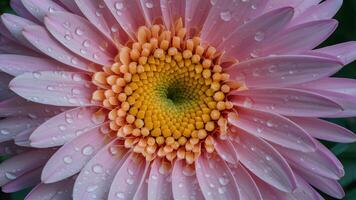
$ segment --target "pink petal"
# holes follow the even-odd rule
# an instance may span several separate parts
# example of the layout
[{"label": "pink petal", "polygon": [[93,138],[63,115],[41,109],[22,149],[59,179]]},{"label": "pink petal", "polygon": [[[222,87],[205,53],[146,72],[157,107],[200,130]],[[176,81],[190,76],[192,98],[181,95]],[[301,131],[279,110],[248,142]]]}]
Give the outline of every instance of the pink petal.
[{"label": "pink petal", "polygon": [[261,200],[262,198],[259,190],[256,184],[247,170],[239,163],[233,166],[230,166],[230,168],[237,184],[240,189],[240,195],[241,199],[256,200]]},{"label": "pink petal", "polygon": [[296,86],[298,87],[317,90],[322,90],[346,94],[356,96],[356,80],[352,79],[342,78],[336,78],[332,77],[334,78],[326,78],[306,83],[299,85],[301,86]]},{"label": "pink petal", "polygon": [[304,90],[295,89],[275,88],[265,88],[263,89],[254,89],[233,93],[237,96],[231,96],[230,98],[233,103],[238,106],[250,108],[269,112],[273,112],[288,116],[314,117],[318,117],[331,115],[339,112],[343,110],[340,104],[339,104],[327,96]]},{"label": "pink petal", "polygon": [[164,161],[160,159],[155,159],[152,164],[151,167],[148,182],[148,200],[153,200],[172,199],[173,195],[172,193],[172,189],[171,176],[172,168],[171,164],[166,161]]},{"label": "pink petal", "polygon": [[[274,54],[297,54],[307,50],[311,50],[320,44],[325,40],[333,33],[337,26],[337,21],[332,19],[328,20],[314,21],[294,26],[287,29],[275,35],[269,39],[264,43],[262,48],[256,51],[256,55],[261,56],[269,55]],[[317,34],[311,34],[313,33],[319,33]]]},{"label": "pink petal", "polygon": [[13,10],[20,16],[24,18],[28,19],[34,22],[38,21],[33,17],[29,11],[25,8],[23,4],[23,0],[10,0],[10,5]]},{"label": "pink petal", "polygon": [[57,11],[66,11],[66,10],[56,3],[50,0],[22,0],[24,7],[39,21],[43,22],[45,16],[49,13]]},{"label": "pink petal", "polygon": [[[127,154],[128,150],[123,145],[118,146],[114,146],[117,141],[113,141],[99,151],[85,166],[81,171],[75,182],[73,196],[74,200],[78,199],[79,200],[83,199],[87,200],[102,199],[106,199],[109,192],[110,186],[113,180],[114,176],[117,172],[123,163]],[[115,150],[112,149],[115,148]]]},{"label": "pink petal", "polygon": [[237,110],[237,117],[232,113],[228,115],[228,122],[238,128],[258,137],[265,139],[273,143],[278,144],[287,148],[293,149],[299,151],[306,152],[315,151],[315,145],[311,136],[310,136],[299,126],[290,120],[280,115],[264,112],[252,110],[242,108]]},{"label": "pink petal", "polygon": [[16,137],[14,139],[15,144],[19,146],[26,147],[31,147],[30,143],[29,138],[35,128],[30,128],[26,129],[26,131],[24,131],[16,135]]},{"label": "pink petal", "polygon": [[148,189],[148,183],[149,175],[148,171],[146,172],[145,173],[145,177],[143,177],[141,181],[138,185],[138,187],[133,198],[133,200],[138,200],[147,199]]},{"label": "pink petal", "polygon": [[104,136],[101,132],[99,127],[91,130],[62,146],[49,160],[46,164],[43,170],[41,179],[45,183],[51,183],[59,181],[71,176],[75,174],[81,170],[85,165],[105,144],[104,140]]},{"label": "pink petal", "polygon": [[351,131],[343,127],[333,123],[327,122],[327,121],[314,118],[291,117],[288,118],[292,120],[292,121],[296,123],[301,127],[308,133],[313,137],[324,140],[342,143],[351,143],[356,141],[356,135]]},{"label": "pink petal", "polygon": [[90,77],[84,74],[70,72],[46,71],[38,72],[26,73],[16,77],[11,81],[9,86],[11,90],[12,90],[19,95],[34,102],[45,104],[60,106],[83,106],[92,105],[90,101],[93,92],[95,88],[90,81]]},{"label": "pink petal", "polygon": [[44,148],[58,146],[62,145],[70,141],[89,130],[102,124],[106,120],[105,117],[102,119],[95,118],[95,114],[99,108],[95,107],[80,107],[70,110],[66,111],[50,119],[37,128],[32,134],[30,138],[31,142],[31,146],[38,148]]},{"label": "pink petal", "polygon": [[37,118],[53,116],[57,114],[66,110],[68,108],[55,106],[51,106],[40,104],[34,103],[24,99],[18,96],[16,96],[0,102],[0,117],[24,116],[27,116],[31,118]]},{"label": "pink petal", "polygon": [[[52,58],[60,62],[73,67],[83,70],[88,71],[92,71],[99,68],[94,66],[94,64],[87,60],[79,56],[71,51],[65,47],[54,38],[46,29],[41,26],[26,26],[23,31],[23,35],[29,42],[43,53]],[[67,70],[71,69],[69,66]]]},{"label": "pink petal", "polygon": [[76,3],[79,8],[88,20],[101,32],[109,39],[116,43],[119,39],[119,42],[124,45],[127,40],[127,38],[124,33],[123,29],[118,25],[116,20],[112,14],[111,14],[109,9],[105,6],[104,0],[75,0]]},{"label": "pink petal", "polygon": [[243,25],[234,31],[226,37],[226,30],[224,30],[224,34],[226,38],[223,42],[218,41],[218,49],[225,51],[228,57],[232,57],[238,60],[245,60],[254,56],[256,49],[265,42],[265,38],[269,38],[274,35],[278,32],[285,26],[286,26],[293,16],[294,11],[291,7],[287,7],[272,11],[261,16]]},{"label": "pink petal", "polygon": [[162,17],[161,7],[160,2],[162,0],[154,0],[150,1],[144,0],[140,0],[142,10],[145,17],[147,23],[149,23],[149,25],[153,25],[155,23],[159,20],[163,20]]},{"label": "pink petal", "polygon": [[1,15],[1,19],[7,29],[15,40],[22,45],[26,46],[28,48],[32,49],[36,51],[36,49],[26,40],[22,34],[22,31],[25,26],[30,25],[37,25],[31,21],[24,18],[19,17],[14,15],[5,13],[6,14]]},{"label": "pink petal", "polygon": [[79,16],[73,14],[61,12],[55,12],[57,13],[52,13],[46,16],[44,21],[47,28],[52,35],[61,43],[66,47],[75,53],[95,63],[103,65],[111,65],[116,54],[116,47],[103,36],[96,28],[91,25],[89,21]]},{"label": "pink petal", "polygon": [[42,169],[42,167],[35,169],[21,176],[15,180],[10,182],[3,186],[2,187],[2,191],[6,193],[11,193],[20,191],[20,190],[34,186],[39,183],[40,183],[40,177]]},{"label": "pink petal", "polygon": [[214,147],[220,157],[224,160],[229,163],[235,164],[238,162],[238,158],[234,147],[230,140],[229,141],[226,137],[225,139],[215,138],[214,143]]},{"label": "pink petal", "polygon": [[342,68],[343,64],[336,60],[312,56],[287,56],[281,55],[283,56],[272,56],[255,59],[240,63],[236,66],[232,66],[226,69],[225,72],[229,73],[232,79],[239,81],[244,81],[248,87],[283,87],[315,80],[333,75]]},{"label": "pink petal", "polygon": [[21,55],[5,54],[0,54],[0,70],[13,76],[17,76],[22,74],[26,72],[45,71],[63,71],[67,69],[69,67],[53,60],[44,58],[34,57]]},{"label": "pink petal", "polygon": [[139,185],[142,181],[142,179],[146,177],[146,174],[148,170],[149,163],[141,155],[132,153],[128,157],[124,162],[115,177],[111,186],[108,198],[108,200],[125,199],[132,199],[137,191]]},{"label": "pink petal", "polygon": [[[209,14],[206,19],[201,32],[202,36],[201,37],[204,42],[210,45],[217,47],[220,45],[220,47],[226,46],[232,42],[237,45],[240,45],[239,40],[233,39],[238,32],[240,32],[236,30],[241,30],[240,33],[246,34],[247,28],[251,32],[255,30],[248,26],[244,26],[245,28],[240,27],[245,23],[253,19],[260,14],[268,0],[233,1],[229,0],[223,0],[221,1],[214,1]],[[254,21],[254,23],[257,29],[262,28],[260,20]],[[273,18],[277,27],[280,26],[280,22],[275,18]],[[282,21],[284,21],[284,15],[279,15]],[[248,38],[244,35],[240,35],[240,39],[241,37]],[[263,20],[265,24],[270,22]],[[226,39],[230,40],[225,42],[225,38]],[[196,12],[201,12],[200,10]],[[290,11],[291,13],[294,11]],[[280,13],[279,11],[276,12]]]},{"label": "pink petal", "polygon": [[351,42],[347,42],[338,44],[331,46],[325,47],[320,49],[316,49],[315,52],[318,52],[327,54],[335,56],[342,60],[344,63],[346,65],[352,62],[356,59],[356,42],[354,41],[349,41]]},{"label": "pink petal", "polygon": [[29,193],[25,199],[26,200],[65,200],[70,199],[72,198],[72,194],[73,186],[75,179],[73,178],[69,178],[67,179],[59,182],[48,184],[42,183],[38,185]]},{"label": "pink petal", "polygon": [[296,180],[294,175],[290,167],[287,162],[276,149],[271,146],[270,144],[259,138],[251,135],[243,131],[239,131],[237,132],[233,132],[234,136],[233,136],[236,143],[235,147],[240,159],[241,163],[252,173],[270,185],[280,190],[285,192],[289,192],[293,191],[296,187]]},{"label": "pink petal", "polygon": [[6,160],[0,164],[0,184],[1,186],[10,182],[14,180],[18,177],[30,171],[38,168],[39,167],[43,166],[52,154],[54,150],[50,150],[46,149],[48,150],[34,150],[26,152],[20,154],[10,158],[10,159]]},{"label": "pink petal", "polygon": [[[42,56],[41,54],[34,51],[13,41],[0,35],[0,53],[5,54],[15,54],[33,56]],[[0,26],[0,31],[2,27]],[[0,24],[1,25],[1,22]]]},{"label": "pink petal", "polygon": [[341,7],[343,2],[343,0],[327,0],[319,4],[313,5],[311,6],[304,12],[293,20],[291,24],[288,26],[292,26],[312,21],[322,20],[327,19],[331,19],[337,12]]},{"label": "pink petal", "polygon": [[[315,174],[333,179],[337,179],[345,174],[344,173],[339,161],[336,164],[335,159],[336,159],[332,153],[325,153],[329,150],[319,148],[320,144],[319,143],[318,148],[315,152],[310,152],[306,153],[285,148],[277,146],[274,146],[287,160],[290,165],[301,170],[309,171]],[[331,156],[334,157],[335,158],[331,158]]]},{"label": "pink petal", "polygon": [[301,4],[301,3],[306,0],[269,0],[266,5],[264,13],[265,12],[266,12],[280,8],[285,7],[292,7],[294,8]]},{"label": "pink petal", "polygon": [[172,175],[172,185],[173,195],[174,199],[185,200],[189,200],[193,199],[200,200],[204,200],[198,181],[195,175],[195,171],[192,167],[192,166],[187,165],[184,160],[176,160],[176,161],[173,168]]},{"label": "pink petal", "polygon": [[161,3],[161,7],[162,15],[164,23],[167,28],[172,30],[174,29],[173,24],[174,26],[175,21],[181,17],[184,18],[181,20],[185,21],[184,17],[185,15],[186,1],[175,1],[165,0],[161,0],[160,3]]},{"label": "pink petal", "polygon": [[135,40],[136,38],[135,34],[139,27],[145,25],[145,21],[139,0],[126,0],[122,1],[110,0],[104,0],[104,2],[123,29],[131,38],[131,39]]},{"label": "pink petal", "polygon": [[185,26],[187,29],[187,36],[192,37],[199,33],[203,26],[210,12],[212,5],[211,3],[206,3],[206,0],[192,0],[194,1],[189,0],[191,1],[186,1],[185,18]]},{"label": "pink petal", "polygon": [[8,141],[14,139],[18,134],[32,132],[34,128],[35,128],[39,125],[45,120],[43,119],[33,119],[26,117],[11,117],[4,119],[0,120],[0,142]]},{"label": "pink petal", "polygon": [[206,153],[201,154],[196,161],[196,175],[202,192],[206,200],[227,199],[234,199],[239,200],[239,190],[235,180],[229,168],[225,162],[220,157],[215,154],[210,154]]},{"label": "pink petal", "polygon": [[315,173],[303,170],[304,171],[300,170],[294,169],[299,174],[308,182],[316,188],[325,193],[329,195],[338,199],[342,199],[345,195],[345,191],[344,193],[342,186],[337,182],[339,181],[323,177],[316,174]]},{"label": "pink petal", "polygon": [[62,4],[70,11],[75,14],[79,16],[82,16],[82,13],[78,6],[76,5],[75,1],[71,0],[55,0],[58,1]]}]

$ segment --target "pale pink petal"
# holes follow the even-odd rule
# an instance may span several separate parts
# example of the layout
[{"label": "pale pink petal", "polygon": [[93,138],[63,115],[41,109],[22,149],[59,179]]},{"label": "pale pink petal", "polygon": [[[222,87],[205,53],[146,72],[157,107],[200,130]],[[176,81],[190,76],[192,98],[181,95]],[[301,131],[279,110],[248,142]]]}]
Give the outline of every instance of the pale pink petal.
[{"label": "pale pink petal", "polygon": [[[0,35],[0,53],[11,54],[15,54],[33,56],[42,56],[41,54],[34,51],[33,50],[19,44],[11,40]],[[1,31],[1,27],[0,25],[0,29]]]},{"label": "pale pink petal", "polygon": [[240,198],[246,200],[261,200],[262,198],[259,190],[256,184],[247,170],[239,163],[235,165],[230,165],[230,168],[238,186],[240,189]]},{"label": "pale pink petal", "polygon": [[[35,126],[34,128],[30,128],[26,129],[26,131],[21,132],[15,136],[14,141],[16,145],[24,147],[31,147],[29,138],[32,133],[35,129]],[[43,121],[45,121],[44,119]]]},{"label": "pale pink petal", "polygon": [[125,44],[127,38],[120,26],[117,23],[116,19],[112,15],[109,10],[106,6],[104,2],[104,0],[75,0],[75,1],[79,8],[83,13],[86,18],[100,31],[109,39],[110,39],[114,42],[118,42],[118,39],[121,44]]},{"label": "pale pink petal", "polygon": [[148,183],[149,175],[148,170],[145,174],[145,178],[144,176],[141,181],[138,185],[138,187],[133,198],[133,200],[138,200],[147,199],[148,189]]},{"label": "pale pink petal", "polygon": [[13,76],[17,76],[22,74],[26,72],[47,71],[63,71],[67,69],[69,69],[69,67],[63,64],[58,62],[51,59],[36,57],[20,55],[6,54],[0,54],[0,70]]},{"label": "pale pink petal", "polygon": [[327,178],[305,170],[303,170],[293,169],[310,184],[314,186],[314,187],[327,194],[338,199],[342,199],[345,195],[345,192],[344,192],[342,187],[338,182],[337,180]]},{"label": "pale pink petal", "polygon": [[167,200],[172,199],[173,195],[172,191],[172,187],[171,176],[172,168],[171,164],[166,161],[164,161],[160,159],[155,159],[151,165],[149,177],[148,182],[148,200]]},{"label": "pale pink petal", "polygon": [[146,173],[148,173],[148,168],[149,164],[142,155],[131,153],[125,161],[119,170],[114,179],[109,192],[108,200],[127,199],[132,199],[137,191],[138,187],[142,180],[146,177]]},{"label": "pale pink petal", "polygon": [[[254,56],[255,50],[259,48],[259,46],[263,44],[265,40],[276,34],[278,32],[290,21],[293,15],[294,11],[291,7],[283,8],[269,12],[243,25],[235,30],[231,30],[232,34],[227,34],[225,29],[221,29],[223,35],[219,37],[220,39],[216,43],[212,43],[213,45],[218,47],[218,49],[225,52],[228,59],[233,58],[242,61]],[[222,40],[223,36],[225,35],[225,40]],[[210,38],[206,38],[207,41],[210,41]],[[212,28],[216,31],[216,26]]]},{"label": "pale pink petal", "polygon": [[[277,34],[265,41],[261,48],[257,49],[255,53],[258,56],[262,56],[274,54],[298,54],[303,52],[307,50],[311,50],[320,44],[330,36],[335,30],[338,24],[336,20],[331,19],[327,20],[314,21],[294,26],[287,29]],[[311,34],[313,33],[319,33],[317,34]]]},{"label": "pale pink petal", "polygon": [[263,182],[256,177],[254,177],[256,182],[258,185],[262,195],[262,199],[275,200],[282,200],[280,199],[287,200],[295,200],[299,199],[308,200],[321,200],[324,198],[320,199],[317,192],[304,180],[300,176],[296,175],[297,187],[293,192],[286,193],[284,192],[279,191],[267,184]]},{"label": "pale pink petal", "polygon": [[71,0],[55,0],[58,1],[62,4],[69,10],[73,13],[80,16],[82,15],[82,13],[78,6],[76,5],[75,1]]},{"label": "pale pink petal", "polygon": [[11,90],[12,90],[19,95],[34,102],[45,104],[61,106],[80,106],[93,105],[90,103],[92,94],[95,90],[95,88],[90,81],[90,77],[84,74],[70,72],[45,71],[41,72],[26,73],[16,77],[11,81],[9,86]]},{"label": "pale pink petal", "polygon": [[15,39],[12,35],[11,33],[7,28],[2,21],[1,19],[0,22],[0,33],[2,37],[1,40],[2,38],[9,39],[12,41],[15,41]]},{"label": "pale pink petal", "polygon": [[214,143],[214,147],[219,156],[224,160],[229,163],[235,164],[238,162],[238,158],[234,147],[230,140],[229,140],[226,138],[222,139],[218,138],[215,138]]},{"label": "pale pink petal", "polygon": [[104,117],[100,117],[99,120],[95,114],[100,109],[97,107],[79,107],[64,112],[48,120],[44,123],[39,126],[33,133],[30,138],[31,142],[31,146],[39,148],[44,148],[58,146],[62,145],[70,141],[89,130],[100,125],[105,122],[106,118],[105,117],[106,116],[104,112],[102,113]]},{"label": "pale pink petal", "polygon": [[254,174],[261,179],[272,186],[280,190],[285,192],[289,192],[293,191],[296,187],[296,180],[292,170],[286,161],[280,153],[267,142],[261,139],[243,131],[236,132],[231,132],[234,138],[236,151],[238,154],[241,162],[250,172]]},{"label": "pale pink petal", "polygon": [[25,8],[39,21],[43,22],[45,16],[49,13],[57,11],[66,11],[65,9],[56,3],[51,0],[22,0],[22,2]]},{"label": "pale pink petal", "polygon": [[111,12],[123,29],[129,36],[131,39],[135,40],[136,38],[135,34],[139,27],[145,25],[145,18],[144,18],[140,3],[140,0],[124,0],[120,1],[112,0],[104,0],[105,3]]},{"label": "pale pink petal", "polygon": [[73,14],[62,12],[56,12],[50,14],[46,16],[44,21],[47,28],[52,35],[61,43],[69,49],[75,53],[95,63],[103,65],[111,65],[116,54],[116,47],[104,36],[88,21],[84,18]]},{"label": "pale pink petal", "polygon": [[351,131],[343,127],[336,124],[319,119],[313,118],[291,117],[288,118],[292,120],[292,121],[296,123],[300,126],[308,133],[313,137],[324,140],[343,143],[351,143],[356,141],[356,135]]},{"label": "pale pink petal", "polygon": [[196,171],[196,175],[202,192],[206,200],[227,199],[233,199],[238,200],[240,199],[239,190],[238,186],[228,166],[220,157],[215,154],[209,154],[205,152],[197,158],[195,163]]},{"label": "pale pink petal", "polygon": [[73,194],[73,200],[83,200],[106,199],[109,192],[110,186],[113,180],[114,176],[117,172],[123,163],[127,154],[128,150],[122,145],[116,147],[117,141],[113,141],[99,151],[85,166],[81,171],[75,182]]},{"label": "pale pink petal", "polygon": [[25,8],[22,2],[24,0],[10,0],[10,5],[13,10],[20,16],[30,20],[34,22],[38,21],[37,20],[36,18],[32,16],[30,12]]},{"label": "pale pink petal", "polygon": [[36,51],[36,47],[35,49],[25,38],[22,33],[22,31],[25,26],[32,25],[36,25],[35,23],[27,19],[14,15],[5,13],[6,14],[1,15],[1,19],[7,29],[11,34],[12,36],[16,41],[18,43]]},{"label": "pale pink petal", "polygon": [[23,153],[23,152],[31,150],[29,149],[31,148],[21,147],[13,143],[15,142],[12,141],[8,141],[6,142],[1,142],[0,145],[0,156],[13,156],[17,154]]},{"label": "pale pink petal", "polygon": [[44,120],[43,118],[37,119],[33,119],[26,117],[11,117],[0,120],[0,142],[8,141],[14,139],[18,134],[32,132],[34,128],[35,128],[41,124]]},{"label": "pale pink petal", "polygon": [[40,177],[42,169],[42,167],[41,167],[39,168],[38,168],[26,173],[27,174],[22,175],[16,179],[10,182],[3,186],[2,187],[2,191],[6,193],[11,193],[20,191],[20,190],[34,186],[40,183]]},{"label": "pale pink petal", "polygon": [[288,55],[288,56],[283,55],[281,56],[270,56],[251,60],[240,63],[236,66],[232,66],[224,70],[225,72],[229,73],[232,79],[246,83],[247,87],[283,87],[315,80],[333,75],[342,68],[343,64],[338,61],[338,60],[312,56]]},{"label": "pale pink petal", "polygon": [[42,183],[38,185],[26,196],[25,200],[67,200],[72,198],[72,194],[73,186],[75,179],[73,178],[69,178],[67,179],[59,182],[48,184]]},{"label": "pale pink petal", "polygon": [[200,200],[204,200],[198,181],[196,177],[195,170],[193,166],[187,165],[185,161],[183,160],[176,160],[176,161],[173,168],[172,175],[172,185],[173,195],[174,199],[185,200],[189,200],[193,199]]},{"label": "pale pink petal", "polygon": [[313,5],[311,6],[304,12],[295,18],[289,25],[289,26],[293,26],[299,24],[305,23],[307,22],[320,20],[327,19],[331,19],[337,12],[341,7],[343,2],[343,0],[327,0],[319,4]]},{"label": "pale pink petal", "polygon": [[68,109],[67,107],[62,107],[45,105],[31,102],[22,98],[18,96],[15,96],[0,102],[0,117],[26,116],[33,118],[46,117],[53,116]]},{"label": "pale pink petal", "polygon": [[[257,19],[250,23],[250,25],[239,27],[241,26],[255,17],[261,14],[268,0],[233,1],[229,0],[222,0],[220,1],[209,1],[214,2],[202,28],[201,35],[203,42],[221,49],[229,44],[236,45],[242,45],[240,39],[232,39],[238,34],[243,34],[238,37],[248,40],[247,31],[251,34],[252,38],[255,33],[254,30],[259,29],[267,29],[264,25],[270,26],[272,30],[284,24],[286,11],[277,11],[265,16],[265,20]],[[286,18],[291,18],[293,11],[290,9],[288,10],[290,16]],[[251,27],[251,23],[255,24],[256,29]],[[274,20],[274,25],[269,21],[267,20]],[[274,15],[278,15],[277,19]]]},{"label": "pale pink petal", "polygon": [[287,160],[290,165],[301,170],[305,171],[309,171],[315,174],[333,179],[338,179],[344,175],[344,170],[342,169],[342,165],[340,165],[340,162],[334,162],[336,158],[331,158],[331,156],[334,157],[330,152],[326,153],[327,150],[319,148],[320,144],[319,143],[318,148],[315,152],[311,152],[305,153],[277,146],[274,146]]},{"label": "pale pink petal", "polygon": [[326,78],[306,83],[302,84],[296,87],[308,88],[306,89],[322,90],[351,95],[356,96],[356,80],[352,79],[342,78],[336,78],[332,77],[334,78]]},{"label": "pale pink petal", "polygon": [[173,30],[174,28],[173,26],[176,20],[182,17],[183,22],[185,21],[184,17],[185,15],[186,1],[180,1],[182,0],[177,1],[163,0],[161,0],[161,9],[163,20],[165,25],[168,29]]},{"label": "pale pink petal", "polygon": [[306,0],[269,0],[266,5],[264,13],[265,12],[266,12],[280,8],[285,7],[291,7],[295,8],[299,5]]},{"label": "pale pink petal", "polygon": [[66,144],[61,147],[49,160],[46,164],[43,170],[41,179],[45,183],[51,183],[59,181],[71,176],[79,172],[85,165],[105,144],[104,140],[105,140],[103,133],[102,134],[99,127],[88,131],[84,134],[78,137]]},{"label": "pale pink petal", "polygon": [[198,34],[201,30],[210,12],[212,5],[211,3],[206,3],[206,0],[188,0],[187,2],[186,0],[185,17],[185,26],[187,29],[187,36],[192,37]]},{"label": "pale pink petal", "polygon": [[162,18],[161,6],[160,4],[161,0],[140,0],[141,5],[146,21],[149,25],[152,25],[160,21],[162,22],[163,19]]},{"label": "pale pink petal", "polygon": [[1,186],[14,180],[18,177],[28,172],[44,165],[52,154],[54,150],[50,150],[46,149],[47,150],[34,150],[22,153],[10,158],[6,160],[0,164],[0,184]]},{"label": "pale pink petal", "polygon": [[228,115],[228,119],[229,123],[255,136],[260,137],[269,141],[273,143],[278,144],[287,148],[293,149],[299,151],[306,152],[315,151],[315,145],[312,137],[305,132],[302,128],[290,120],[280,115],[271,113],[240,108],[241,109],[237,109],[237,115],[231,113]]},{"label": "pale pink petal", "polygon": [[36,26],[26,26],[23,31],[23,35],[29,42],[43,53],[56,60],[67,65],[83,70],[88,71],[92,71],[100,68],[97,67],[91,62],[74,53],[65,47],[54,38],[46,29],[41,26],[34,25]]},{"label": "pale pink petal", "polygon": [[354,41],[349,41],[351,42],[347,42],[338,44],[331,46],[326,47],[314,50],[317,52],[328,54],[334,56],[335,56],[343,61],[345,65],[346,65],[352,62],[356,59],[356,42]]},{"label": "pale pink petal", "polygon": [[263,89],[254,89],[233,93],[237,96],[230,96],[231,101],[238,106],[260,110],[269,112],[273,112],[288,116],[315,117],[319,117],[331,115],[339,112],[343,110],[342,106],[336,102],[332,100],[329,96],[321,95],[317,93],[304,90],[297,89],[275,88],[265,88]]}]

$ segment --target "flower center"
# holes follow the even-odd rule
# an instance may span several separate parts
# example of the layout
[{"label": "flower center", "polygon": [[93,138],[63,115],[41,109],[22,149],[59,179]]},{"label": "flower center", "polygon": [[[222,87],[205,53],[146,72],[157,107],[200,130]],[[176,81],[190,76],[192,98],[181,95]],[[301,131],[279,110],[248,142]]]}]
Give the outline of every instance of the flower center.
[{"label": "flower center", "polygon": [[93,74],[93,83],[97,85],[99,89],[93,93],[93,100],[101,103],[103,107],[109,109],[110,129],[116,133],[117,137],[124,139],[126,148],[132,148],[134,152],[143,154],[147,160],[151,160],[158,156],[172,160],[176,158],[184,159],[189,163],[193,163],[196,157],[200,154],[203,147],[209,152],[214,151],[212,134],[224,133],[226,129],[226,111],[232,108],[232,103],[226,100],[226,94],[236,88],[229,84],[229,76],[223,72],[222,68],[219,64],[219,56],[214,47],[205,47],[201,45],[199,37],[185,39],[186,31],[179,19],[174,28],[174,33],[165,29],[162,25],[155,25],[151,27],[141,26],[137,33],[137,41],[120,48],[119,54],[115,59],[116,63],[109,67],[104,67],[103,71]]}]

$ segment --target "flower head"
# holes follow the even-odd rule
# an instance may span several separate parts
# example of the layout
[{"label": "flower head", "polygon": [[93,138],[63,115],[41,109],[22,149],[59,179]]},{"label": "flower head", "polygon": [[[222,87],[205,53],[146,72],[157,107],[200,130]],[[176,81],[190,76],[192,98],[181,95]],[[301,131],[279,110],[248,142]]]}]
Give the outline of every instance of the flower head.
[{"label": "flower head", "polygon": [[341,0],[290,2],[270,1],[192,0],[177,1],[161,0],[77,0],[73,1],[57,0],[12,0],[13,8],[20,15],[2,14],[1,19],[1,47],[0,51],[1,91],[0,116],[5,118],[0,121],[2,154],[12,156],[0,165],[0,184],[5,192],[13,192],[37,184],[27,199],[190,199],[321,199],[314,187],[336,198],[342,198],[344,194],[337,180],[345,174],[341,163],[317,139],[348,143],[356,141],[356,136],[348,130],[318,118],[347,117],[356,115],[354,80],[328,77],[356,58],[351,51],[356,48],[356,43],[350,42],[315,50],[335,29],[337,22],[331,18],[342,4]]}]

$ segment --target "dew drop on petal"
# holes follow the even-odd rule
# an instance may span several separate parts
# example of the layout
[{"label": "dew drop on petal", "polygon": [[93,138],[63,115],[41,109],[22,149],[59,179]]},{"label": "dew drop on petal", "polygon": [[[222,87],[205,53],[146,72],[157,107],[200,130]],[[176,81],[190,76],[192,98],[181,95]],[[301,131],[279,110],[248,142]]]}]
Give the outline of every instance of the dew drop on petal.
[{"label": "dew drop on petal", "polygon": [[255,35],[254,39],[259,42],[263,41],[265,36],[266,35],[262,32],[257,32]]},{"label": "dew drop on petal", "polygon": [[90,145],[86,145],[82,150],[83,155],[89,156],[90,155],[94,152],[94,148]]},{"label": "dew drop on petal", "polygon": [[73,161],[71,156],[65,156],[63,159],[64,163],[69,164],[73,162],[71,161]]},{"label": "dew drop on petal", "polygon": [[223,21],[227,21],[226,22],[231,20],[232,16],[231,12],[229,11],[225,11],[220,13],[220,17]]},{"label": "dew drop on petal", "polygon": [[13,180],[17,178],[18,177],[14,174],[10,172],[6,172],[5,175],[6,178],[10,180]]},{"label": "dew drop on petal", "polygon": [[93,166],[92,169],[94,173],[99,174],[104,172],[102,165],[98,164],[97,164]]}]

